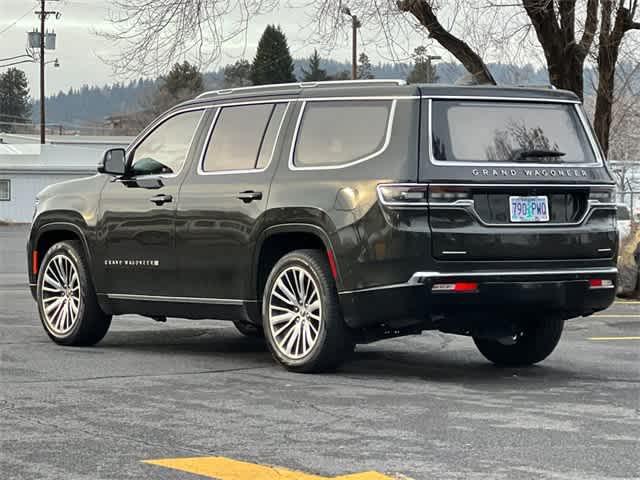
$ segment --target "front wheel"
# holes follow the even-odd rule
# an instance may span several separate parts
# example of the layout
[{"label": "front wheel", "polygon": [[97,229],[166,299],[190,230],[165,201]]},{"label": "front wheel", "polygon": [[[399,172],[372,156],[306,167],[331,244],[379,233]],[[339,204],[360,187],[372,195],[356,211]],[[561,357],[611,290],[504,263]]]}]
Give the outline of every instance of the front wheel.
[{"label": "front wheel", "polygon": [[265,336],[270,349],[275,359],[290,371],[307,373],[324,371],[333,369],[340,365],[348,353],[353,350],[353,344],[349,330],[344,323],[334,280],[323,252],[316,250],[297,250],[286,255],[275,264],[267,280],[263,297],[263,320]]},{"label": "front wheel", "polygon": [[37,303],[41,321],[49,337],[57,344],[75,346],[87,346],[96,344],[106,335],[111,322],[111,316],[107,315],[100,309],[81,244],[77,241],[63,241],[52,246],[45,255],[38,275],[37,290]]},{"label": "front wheel", "polygon": [[526,366],[534,364],[543,360],[551,354],[560,340],[565,320],[553,319],[548,319],[530,323],[522,328],[520,333],[509,339],[490,339],[474,337],[474,342],[482,355],[495,364],[507,366]]}]

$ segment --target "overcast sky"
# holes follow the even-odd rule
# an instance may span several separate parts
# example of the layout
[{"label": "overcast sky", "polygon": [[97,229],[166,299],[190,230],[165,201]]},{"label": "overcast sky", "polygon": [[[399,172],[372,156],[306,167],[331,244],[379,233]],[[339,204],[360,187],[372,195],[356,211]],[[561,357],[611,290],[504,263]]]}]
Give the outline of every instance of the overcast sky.
[{"label": "overcast sky", "polygon": [[[46,89],[48,96],[61,90],[66,91],[71,87],[79,87],[86,83],[90,85],[111,83],[128,79],[115,77],[109,68],[97,56],[114,53],[108,42],[92,33],[92,29],[107,28],[107,9],[110,2],[102,0],[66,0],[54,1],[48,0],[48,9],[59,10],[62,15],[60,19],[49,17],[46,27],[54,29],[57,34],[57,47],[55,51],[46,51],[48,61],[58,57],[61,68],[54,68],[52,64],[47,66]],[[38,19],[34,12],[38,8],[39,2],[32,0],[0,0],[0,59],[23,54],[26,46],[26,33],[39,25]],[[314,48],[306,44],[299,25],[300,11],[283,9],[267,16],[262,16],[253,21],[247,40],[246,58],[252,59],[259,37],[268,23],[279,23],[287,35],[293,56],[308,56]],[[28,63],[17,66],[25,71],[28,77],[32,94],[37,96],[39,81],[38,65]],[[242,55],[244,40],[234,45],[225,45],[226,58],[221,60],[222,65]],[[350,59],[350,49],[333,50],[332,57],[338,59]],[[375,51],[367,52],[373,61],[378,58]]]}]

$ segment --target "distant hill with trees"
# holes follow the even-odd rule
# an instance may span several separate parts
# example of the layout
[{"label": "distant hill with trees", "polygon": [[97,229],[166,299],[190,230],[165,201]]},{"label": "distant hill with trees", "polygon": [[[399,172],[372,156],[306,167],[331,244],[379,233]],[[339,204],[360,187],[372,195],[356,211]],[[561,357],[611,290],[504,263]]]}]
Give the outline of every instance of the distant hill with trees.
[{"label": "distant hill with trees", "polygon": [[[47,123],[55,123],[70,127],[87,123],[100,124],[110,115],[134,112],[146,109],[161,83],[161,79],[139,79],[125,83],[117,83],[101,86],[84,86],[80,88],[73,88],[47,98]],[[548,75],[545,68],[537,68],[530,65],[520,66],[505,64],[490,64],[489,69],[500,84],[548,84]],[[229,87],[229,80],[243,82],[243,76],[249,74],[250,63],[241,61],[236,63],[239,68],[229,65],[203,74],[204,89],[213,89]],[[377,79],[407,78],[414,68],[414,63],[379,63],[370,65],[370,75]],[[438,82],[442,84],[452,84],[466,75],[466,70],[459,64],[440,62],[434,64]],[[328,77],[343,78],[344,72],[350,71],[350,62],[322,58],[316,67],[325,71]],[[309,70],[309,58],[298,58],[293,60],[295,78],[302,79]],[[32,107],[32,117],[34,122],[38,122],[39,102],[35,101]],[[586,81],[587,93],[590,93],[591,83]],[[225,68],[227,81],[225,84]]]}]

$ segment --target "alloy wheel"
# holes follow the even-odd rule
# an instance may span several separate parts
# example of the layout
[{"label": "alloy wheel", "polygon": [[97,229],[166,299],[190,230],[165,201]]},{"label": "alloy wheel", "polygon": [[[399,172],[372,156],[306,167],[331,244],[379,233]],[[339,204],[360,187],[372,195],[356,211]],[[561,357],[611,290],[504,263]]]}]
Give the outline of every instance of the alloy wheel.
[{"label": "alloy wheel", "polygon": [[45,318],[48,327],[53,334],[60,336],[67,334],[73,328],[77,321],[80,304],[80,283],[77,270],[71,259],[65,255],[55,255],[47,264],[43,275],[41,300]]},{"label": "alloy wheel", "polygon": [[319,288],[311,274],[301,267],[294,266],[288,268],[281,272],[274,283],[270,293],[268,314],[269,325],[275,345],[283,354],[292,359],[299,359],[308,355],[317,343],[322,323],[322,308]]}]

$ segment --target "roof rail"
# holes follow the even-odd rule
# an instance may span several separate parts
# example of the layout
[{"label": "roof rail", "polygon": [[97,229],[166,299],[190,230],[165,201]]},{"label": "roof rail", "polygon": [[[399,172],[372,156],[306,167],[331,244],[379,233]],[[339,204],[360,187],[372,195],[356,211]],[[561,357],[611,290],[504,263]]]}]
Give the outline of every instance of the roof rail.
[{"label": "roof rail", "polygon": [[522,88],[528,88],[547,89],[555,90],[557,89],[554,85],[550,84],[518,84],[515,86]]},{"label": "roof rail", "polygon": [[323,81],[301,82],[274,84],[231,88],[218,90],[206,91],[194,98],[201,98],[206,96],[223,95],[247,91],[274,90],[290,87],[302,89],[337,85],[350,86],[385,85],[406,85],[405,80],[395,79],[372,79],[368,80],[343,80]]}]

